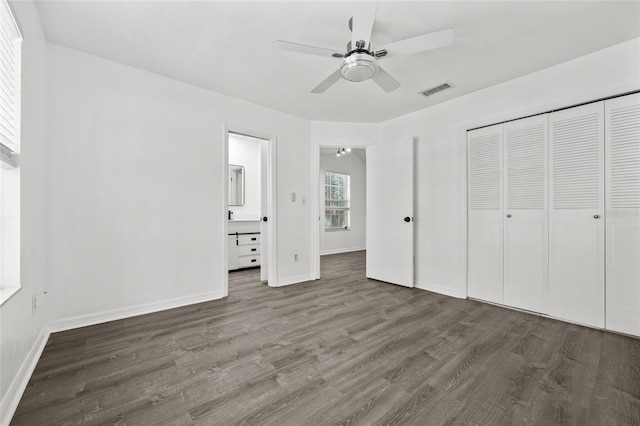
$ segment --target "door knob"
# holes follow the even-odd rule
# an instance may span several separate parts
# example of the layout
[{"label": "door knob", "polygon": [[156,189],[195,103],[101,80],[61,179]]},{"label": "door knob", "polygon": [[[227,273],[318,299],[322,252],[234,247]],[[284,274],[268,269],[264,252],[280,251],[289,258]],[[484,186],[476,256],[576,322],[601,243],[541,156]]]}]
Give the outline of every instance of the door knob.
[{"label": "door knob", "polygon": [[595,219],[599,219],[600,217],[600,215],[597,215],[597,214],[592,217]]},{"label": "door knob", "polygon": [[262,218],[262,221],[267,222],[268,220],[268,219],[266,216]]},{"label": "door knob", "polygon": [[511,218],[513,216],[511,214],[507,214],[506,216],[507,218]]},{"label": "door knob", "polygon": [[404,220],[406,222],[410,222],[411,220],[411,218],[409,217],[405,217]]}]

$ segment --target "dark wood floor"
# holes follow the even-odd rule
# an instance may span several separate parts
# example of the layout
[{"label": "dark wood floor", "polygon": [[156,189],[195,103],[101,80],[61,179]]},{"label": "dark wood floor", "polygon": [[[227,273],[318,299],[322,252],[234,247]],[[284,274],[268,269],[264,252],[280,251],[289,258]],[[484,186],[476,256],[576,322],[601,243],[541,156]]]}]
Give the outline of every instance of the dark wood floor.
[{"label": "dark wood floor", "polygon": [[107,424],[132,425],[359,425],[382,424],[415,425],[640,425],[640,340],[634,339],[485,304],[367,280],[364,275],[364,252],[323,257],[321,281],[273,289],[259,282],[258,270],[231,273],[229,298],[51,335],[11,424],[20,425]]}]

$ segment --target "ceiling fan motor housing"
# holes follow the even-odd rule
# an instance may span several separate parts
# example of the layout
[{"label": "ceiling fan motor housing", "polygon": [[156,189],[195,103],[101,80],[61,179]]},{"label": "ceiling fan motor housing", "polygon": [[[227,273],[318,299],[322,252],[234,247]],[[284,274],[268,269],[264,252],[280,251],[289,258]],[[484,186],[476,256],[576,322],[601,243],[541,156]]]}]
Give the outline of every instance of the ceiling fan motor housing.
[{"label": "ceiling fan motor housing", "polygon": [[341,76],[345,79],[354,82],[359,82],[367,80],[374,76],[378,70],[378,65],[375,57],[368,53],[353,53],[344,59],[344,61],[340,69]]}]

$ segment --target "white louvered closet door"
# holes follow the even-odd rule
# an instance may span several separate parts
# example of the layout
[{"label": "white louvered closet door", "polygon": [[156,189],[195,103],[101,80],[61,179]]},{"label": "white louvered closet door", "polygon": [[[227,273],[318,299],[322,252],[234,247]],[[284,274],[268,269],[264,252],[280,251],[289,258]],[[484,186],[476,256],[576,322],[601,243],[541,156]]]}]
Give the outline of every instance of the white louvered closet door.
[{"label": "white louvered closet door", "polygon": [[503,127],[501,124],[467,132],[468,158],[468,296],[496,303],[503,303],[503,156],[502,137]]},{"label": "white louvered closet door", "polygon": [[604,102],[599,102],[549,114],[550,188],[549,236],[549,315],[594,327],[604,327],[604,121]]},{"label": "white louvered closet door", "polygon": [[606,204],[606,285],[607,289],[606,328],[611,330],[640,336],[640,93],[605,101],[605,110]]},{"label": "white louvered closet door", "polygon": [[540,115],[511,122],[504,124],[504,165],[505,202],[504,237],[504,304],[510,306],[542,313],[548,313],[548,198],[547,193],[548,183],[547,146],[548,148],[547,115]]}]

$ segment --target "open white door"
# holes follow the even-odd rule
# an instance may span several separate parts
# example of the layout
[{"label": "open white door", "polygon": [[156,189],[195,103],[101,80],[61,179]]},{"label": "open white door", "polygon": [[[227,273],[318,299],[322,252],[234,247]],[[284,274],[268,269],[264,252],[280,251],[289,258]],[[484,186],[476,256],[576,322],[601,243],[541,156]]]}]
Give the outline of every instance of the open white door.
[{"label": "open white door", "polygon": [[367,147],[366,196],[366,208],[367,214],[366,229],[366,274],[369,278],[413,288],[414,279],[413,250],[413,199],[414,195],[413,186],[414,175],[413,158],[413,139],[409,137],[379,142],[378,144]]}]

